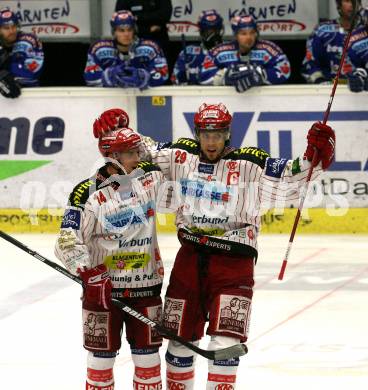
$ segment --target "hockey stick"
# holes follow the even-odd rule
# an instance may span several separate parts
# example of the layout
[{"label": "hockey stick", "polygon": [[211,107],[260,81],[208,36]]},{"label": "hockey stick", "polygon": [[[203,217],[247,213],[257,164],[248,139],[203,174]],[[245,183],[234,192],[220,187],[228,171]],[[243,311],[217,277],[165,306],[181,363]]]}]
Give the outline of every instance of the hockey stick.
[{"label": "hockey stick", "polygon": [[[112,299],[113,304],[140,321],[154,328],[160,333],[168,338],[178,342],[202,356],[210,360],[227,360],[245,355],[248,351],[246,345],[242,344],[238,344],[230,347],[218,350],[205,350],[200,348],[185,340],[181,337],[173,333],[162,326],[146,317],[129,306],[118,300]],[[29,248],[25,245],[6,233],[0,230],[0,237],[16,246],[47,265],[81,285],[83,285],[82,280],[54,262],[46,258],[37,252]]]},{"label": "hockey stick", "polygon": [[188,85],[191,85],[190,74],[190,70],[188,58],[187,48],[185,34],[181,34],[181,41],[184,58],[185,72]]},{"label": "hockey stick", "polygon": [[[301,195],[298,210],[295,218],[294,223],[285,255],[278,277],[279,280],[282,280],[284,275],[296,231],[300,218],[304,203],[308,190],[309,183],[318,157],[318,153],[316,149],[314,151],[313,157],[309,171],[307,176],[304,190]],[[335,77],[327,108],[324,114],[323,121],[324,126],[327,123],[331,109],[337,87],[341,72],[349,46],[351,36],[355,26],[357,18],[358,12],[357,13],[358,4],[357,0],[353,1],[353,11],[351,19],[351,24],[344,42],[343,50],[338,70]]]}]

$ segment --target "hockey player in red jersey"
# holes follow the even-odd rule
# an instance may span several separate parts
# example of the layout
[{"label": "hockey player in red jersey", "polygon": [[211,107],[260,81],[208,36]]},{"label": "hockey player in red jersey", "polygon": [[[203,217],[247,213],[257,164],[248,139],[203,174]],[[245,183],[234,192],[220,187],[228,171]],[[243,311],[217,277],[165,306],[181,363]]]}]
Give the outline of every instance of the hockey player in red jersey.
[{"label": "hockey player in red jersey", "polygon": [[163,268],[156,237],[155,206],[158,189],[164,178],[159,167],[151,163],[141,161],[141,136],[129,128],[129,119],[126,113],[121,110],[114,109],[109,111],[95,123],[94,131],[101,154],[107,159],[107,163],[92,176],[76,186],[70,196],[56,244],[55,253],[70,272],[81,277],[85,285],[82,302],[84,346],[88,351],[86,390],[114,390],[113,368],[116,356],[121,346],[121,335],[124,325],[135,368],[133,382],[133,389],[162,389],[158,348],[161,346],[162,338],[154,329],[121,311],[111,304],[111,297],[121,300],[136,310],[155,321],[161,320],[162,304],[160,296],[163,277]]},{"label": "hockey player in red jersey", "polygon": [[[304,155],[294,160],[272,158],[263,150],[254,147],[234,148],[229,146],[232,117],[225,106],[221,104],[203,104],[194,116],[195,139],[181,138],[168,148],[151,150],[153,162],[159,165],[165,176],[173,181],[173,190],[169,197],[176,212],[176,223],[181,246],[175,260],[166,294],[163,321],[165,326],[187,340],[197,344],[204,334],[205,322],[209,322],[207,333],[212,338],[207,349],[214,350],[246,342],[248,337],[254,280],[254,267],[257,257],[257,240],[261,219],[261,209],[273,207],[277,201],[297,201],[305,181],[316,148],[318,155],[312,179],[329,166],[334,155],[335,135],[330,126],[314,123],[307,136],[308,143]],[[194,369],[195,357],[192,351],[170,339],[166,356],[168,389],[194,389]],[[234,389],[239,358],[219,361],[209,361],[207,390]]]}]

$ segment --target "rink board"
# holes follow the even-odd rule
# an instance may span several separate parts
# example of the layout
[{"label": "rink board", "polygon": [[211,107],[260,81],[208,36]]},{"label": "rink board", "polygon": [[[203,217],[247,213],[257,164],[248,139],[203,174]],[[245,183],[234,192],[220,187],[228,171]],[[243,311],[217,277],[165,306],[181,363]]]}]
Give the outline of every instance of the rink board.
[{"label": "rink board", "polygon": [[[298,233],[303,234],[368,234],[368,208],[352,208],[347,210],[319,209],[307,209],[303,210],[302,217],[298,227]],[[23,211],[19,209],[0,209],[0,230],[10,233],[56,233],[59,229],[63,215],[63,209],[42,209],[35,213]],[[296,209],[286,209],[283,214],[277,211],[269,212],[262,217],[261,233],[282,233],[286,234],[290,233],[293,225],[296,213]],[[174,214],[158,214],[157,221],[158,233],[175,233]]]},{"label": "rink board", "polygon": [[[233,116],[231,143],[235,146],[253,145],[264,149],[274,156],[289,158],[302,155],[305,149],[307,128],[315,121],[321,119],[331,91],[330,86],[299,86],[287,85],[255,88],[240,96],[231,87],[159,87],[145,91],[98,88],[37,88],[26,90],[16,102],[4,98],[0,103],[0,111],[4,114],[0,119],[0,190],[2,194],[0,214],[0,229],[10,232],[57,232],[68,197],[74,186],[82,180],[92,175],[104,162],[97,150],[96,140],[91,134],[92,123],[98,114],[111,107],[123,107],[129,114],[132,128],[161,141],[172,141],[180,137],[193,137],[193,119],[195,112],[204,99],[209,103],[225,102]],[[304,206],[309,210],[308,215],[303,210],[303,218],[297,231],[301,233],[368,233],[368,109],[368,94],[352,94],[345,86],[339,86],[329,121],[337,133],[336,158],[329,170],[310,185]],[[264,216],[263,233],[290,233],[296,213],[294,204],[294,210],[286,210],[285,215]],[[159,216],[159,232],[174,232],[173,217]],[[325,210],[335,210],[342,215],[345,208],[349,211],[341,216],[328,216]],[[28,210],[40,210],[38,219],[30,218]]]},{"label": "rink board", "polygon": [[[195,112],[204,99],[209,103],[223,102],[228,106],[233,118],[231,141],[233,146],[257,146],[269,152],[273,157],[294,158],[305,152],[307,130],[313,122],[323,118],[323,112],[331,90],[329,86],[298,86],[288,85],[253,88],[245,94],[237,94],[231,87],[157,87],[144,92],[103,88],[37,88],[26,90],[16,103],[10,99],[0,99],[0,161],[0,190],[3,194],[1,207],[5,209],[19,208],[24,210],[64,208],[68,197],[75,185],[93,174],[104,162],[97,149],[96,140],[91,133],[92,124],[98,114],[111,107],[123,107],[129,114],[132,128],[163,142],[176,140],[180,137],[193,137],[193,119]],[[310,196],[306,197],[305,208],[368,208],[368,94],[353,94],[344,86],[339,86],[329,122],[336,132],[336,158],[329,170],[319,177],[310,187]]]}]

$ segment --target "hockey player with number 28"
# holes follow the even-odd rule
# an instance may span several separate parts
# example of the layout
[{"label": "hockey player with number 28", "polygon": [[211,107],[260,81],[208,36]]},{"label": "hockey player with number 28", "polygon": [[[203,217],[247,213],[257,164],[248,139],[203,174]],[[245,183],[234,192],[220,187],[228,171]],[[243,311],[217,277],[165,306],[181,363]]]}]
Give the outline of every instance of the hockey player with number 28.
[{"label": "hockey player with number 28", "polygon": [[[308,132],[308,143],[304,155],[294,160],[272,158],[263,150],[253,147],[235,149],[229,146],[232,117],[225,106],[221,104],[202,104],[194,118],[196,139],[181,138],[168,148],[151,151],[152,159],[161,169],[164,175],[176,183],[176,197],[171,198],[177,208],[176,224],[181,247],[176,257],[166,295],[163,319],[163,325],[187,340],[197,344],[202,337],[206,321],[210,322],[206,333],[212,337],[208,349],[215,350],[246,342],[248,337],[254,280],[253,275],[257,254],[257,237],[260,225],[260,207],[272,207],[276,201],[296,201],[306,180],[315,148],[319,154],[312,179],[330,166],[334,153],[335,135],[331,127],[316,122]],[[195,357],[189,349],[171,340],[166,354],[167,368],[167,389],[194,389],[194,369]],[[234,389],[239,358],[219,361],[209,360],[209,369],[206,389]]]},{"label": "hockey player with number 28", "polygon": [[[57,241],[55,253],[70,272],[81,277],[84,283],[83,304],[83,323],[84,347],[88,350],[86,390],[114,390],[113,368],[116,356],[121,346],[121,335],[124,323],[135,369],[133,383],[133,389],[162,389],[160,370],[160,359],[158,351],[162,341],[161,335],[147,325],[123,312],[111,303],[111,298],[119,299],[154,321],[159,321],[162,313],[162,303],[160,295],[163,277],[163,267],[156,238],[155,205],[158,189],[163,180],[161,169],[152,163],[141,162],[141,136],[129,128],[129,118],[124,111],[117,109],[106,111],[95,123],[94,131],[101,154],[106,158],[107,162],[95,175],[77,185],[70,196]],[[101,131],[108,126],[110,131]]]}]

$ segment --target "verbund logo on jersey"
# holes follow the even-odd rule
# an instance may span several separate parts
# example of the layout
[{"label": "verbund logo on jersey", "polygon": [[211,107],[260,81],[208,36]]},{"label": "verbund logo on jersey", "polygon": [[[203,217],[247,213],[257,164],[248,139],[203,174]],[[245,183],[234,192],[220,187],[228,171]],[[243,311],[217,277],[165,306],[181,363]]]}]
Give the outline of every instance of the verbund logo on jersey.
[{"label": "verbund logo on jersey", "polygon": [[[53,161],[45,158],[58,153],[62,151],[63,147],[65,128],[65,123],[63,119],[58,117],[40,117],[32,126],[30,120],[24,117],[19,117],[14,119],[4,118],[0,118],[0,155],[3,161],[0,161],[0,180],[2,180],[40,167]],[[37,160],[28,158],[33,155],[39,156]],[[15,160],[6,158],[6,156],[18,158]],[[19,159],[27,156],[27,161]]]}]

